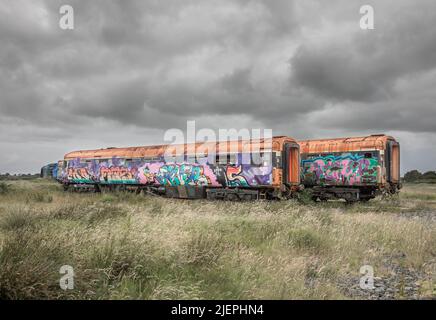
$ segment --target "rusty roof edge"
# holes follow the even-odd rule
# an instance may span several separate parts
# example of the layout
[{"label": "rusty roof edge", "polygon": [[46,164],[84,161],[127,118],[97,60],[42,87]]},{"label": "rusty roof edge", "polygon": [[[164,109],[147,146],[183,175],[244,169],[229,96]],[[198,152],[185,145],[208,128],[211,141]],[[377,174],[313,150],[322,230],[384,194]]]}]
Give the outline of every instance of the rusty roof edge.
[{"label": "rusty roof edge", "polygon": [[355,139],[370,140],[371,138],[375,140],[392,140],[396,141],[397,140],[393,137],[389,135],[383,134],[373,134],[375,135],[361,136],[348,137],[330,138],[312,139],[296,140],[300,143],[305,143],[317,141],[323,142],[332,141],[337,141],[350,142],[352,143],[357,141],[350,141],[348,140]]},{"label": "rusty roof edge", "polygon": [[[78,150],[69,152],[64,155],[64,159],[71,158],[76,158],[83,154],[97,153],[102,151],[117,152],[115,151],[131,152],[138,151],[142,149],[149,149],[158,150],[166,147],[171,144],[164,144],[162,145],[136,146],[130,147],[115,147],[95,149],[82,150]],[[191,143],[179,144],[171,145],[174,147],[181,146],[186,147],[195,145],[196,149],[200,144],[218,145],[226,143],[245,143],[249,142],[254,143],[258,142],[261,143],[265,142],[268,139],[264,138],[256,138],[258,139],[242,140],[220,141],[210,141]],[[297,140],[289,136],[275,136],[270,140],[289,140],[297,143]]]}]

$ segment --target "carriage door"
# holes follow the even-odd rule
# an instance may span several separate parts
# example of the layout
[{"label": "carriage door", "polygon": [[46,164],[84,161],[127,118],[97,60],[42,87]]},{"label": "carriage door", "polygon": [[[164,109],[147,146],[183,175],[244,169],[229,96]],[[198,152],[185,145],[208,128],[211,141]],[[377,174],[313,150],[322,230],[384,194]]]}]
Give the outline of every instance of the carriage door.
[{"label": "carriage door", "polygon": [[289,184],[295,185],[300,183],[300,158],[299,145],[295,143],[285,143],[285,153],[284,174],[285,182]]},{"label": "carriage door", "polygon": [[385,162],[386,160],[387,177],[387,181],[393,183],[399,183],[400,179],[400,147],[398,142],[392,141],[388,141],[387,148],[386,157]]},{"label": "carriage door", "polygon": [[400,147],[398,142],[394,142],[392,143],[391,164],[391,179],[393,183],[399,183],[400,181]]}]

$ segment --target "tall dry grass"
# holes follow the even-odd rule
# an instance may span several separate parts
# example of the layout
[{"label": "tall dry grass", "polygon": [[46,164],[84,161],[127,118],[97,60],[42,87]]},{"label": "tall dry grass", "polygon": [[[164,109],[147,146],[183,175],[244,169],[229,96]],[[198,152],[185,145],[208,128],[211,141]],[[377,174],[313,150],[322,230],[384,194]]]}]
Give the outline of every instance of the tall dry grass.
[{"label": "tall dry grass", "polygon": [[[434,270],[436,241],[435,215],[436,201],[427,195],[429,186],[406,188],[399,199],[386,201],[377,200],[351,206],[338,202],[302,204],[294,201],[272,202],[249,202],[243,203],[177,200],[123,193],[115,194],[91,194],[63,192],[56,184],[42,180],[31,182],[13,182],[0,197],[0,299],[288,299],[341,299],[350,297],[345,295],[341,281],[358,276],[360,267],[366,264],[373,265],[377,278],[389,274],[391,263],[431,277]],[[64,291],[59,288],[59,267],[70,264],[75,270],[75,289]],[[434,288],[432,283],[420,292],[420,297],[432,297]],[[405,298],[400,293],[396,298]]]}]

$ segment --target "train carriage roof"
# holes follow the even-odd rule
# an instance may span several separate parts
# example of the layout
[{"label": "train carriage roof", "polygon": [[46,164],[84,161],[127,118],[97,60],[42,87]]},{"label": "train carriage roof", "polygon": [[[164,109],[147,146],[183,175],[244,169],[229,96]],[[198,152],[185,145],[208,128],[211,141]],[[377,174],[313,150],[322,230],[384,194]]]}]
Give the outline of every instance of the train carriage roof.
[{"label": "train carriage roof", "polygon": [[[221,152],[226,153],[229,151],[237,150],[240,152],[247,150],[267,150],[268,142],[272,143],[268,146],[273,150],[278,151],[282,151],[282,146],[284,142],[297,143],[295,139],[285,136],[278,136],[271,139],[257,139],[237,141],[221,142],[201,142],[194,144],[187,144],[171,145],[174,151],[178,148],[178,147],[183,148],[185,154],[191,154],[204,149],[206,155],[208,150],[216,150],[217,154]],[[170,145],[155,145],[153,146],[145,146],[121,148],[112,148],[89,150],[74,151],[66,154],[63,160],[69,160],[78,158],[93,159],[97,158],[108,159],[115,157],[126,158],[156,158],[164,156],[167,149]]]},{"label": "train carriage roof", "polygon": [[301,153],[314,153],[337,152],[359,151],[374,150],[382,150],[386,149],[386,145],[388,141],[397,141],[392,137],[387,135],[381,134],[359,137],[334,138],[330,139],[302,140],[298,141],[300,148]]}]

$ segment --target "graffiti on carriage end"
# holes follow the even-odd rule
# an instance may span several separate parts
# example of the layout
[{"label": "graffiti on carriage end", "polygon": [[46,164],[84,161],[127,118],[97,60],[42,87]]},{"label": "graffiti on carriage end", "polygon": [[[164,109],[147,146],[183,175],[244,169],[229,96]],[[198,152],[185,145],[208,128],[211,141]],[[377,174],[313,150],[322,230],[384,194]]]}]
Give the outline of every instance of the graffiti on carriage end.
[{"label": "graffiti on carriage end", "polygon": [[376,183],[379,169],[379,163],[377,158],[366,158],[364,154],[350,153],[339,155],[318,156],[303,160],[302,177],[304,181],[318,184],[318,183],[351,185],[363,183]]}]

